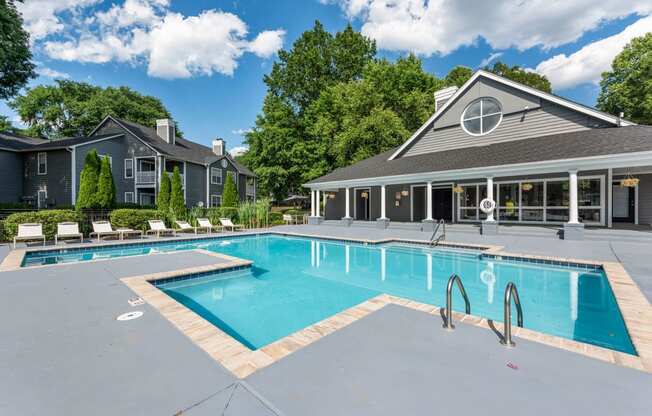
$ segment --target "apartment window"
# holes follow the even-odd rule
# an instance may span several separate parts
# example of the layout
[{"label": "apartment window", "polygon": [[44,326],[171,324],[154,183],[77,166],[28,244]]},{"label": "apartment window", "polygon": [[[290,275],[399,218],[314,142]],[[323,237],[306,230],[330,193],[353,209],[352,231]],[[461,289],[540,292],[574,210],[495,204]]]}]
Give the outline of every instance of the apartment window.
[{"label": "apartment window", "polygon": [[125,192],[124,197],[124,202],[127,203],[134,203],[134,192]]},{"label": "apartment window", "polygon": [[125,159],[124,162],[124,178],[127,179],[133,178],[133,159]]},{"label": "apartment window", "polygon": [[211,195],[210,198],[210,203],[211,207],[219,207],[221,204],[221,195]]},{"label": "apartment window", "polygon": [[37,154],[38,174],[39,175],[46,175],[47,173],[47,153],[43,152]]},{"label": "apartment window", "polygon": [[47,208],[47,190],[45,189],[40,189],[42,190],[38,190],[37,199],[38,208],[41,209]]},{"label": "apartment window", "polygon": [[221,185],[222,183],[222,171],[221,169],[216,167],[212,167],[210,172],[211,176],[211,184]]}]

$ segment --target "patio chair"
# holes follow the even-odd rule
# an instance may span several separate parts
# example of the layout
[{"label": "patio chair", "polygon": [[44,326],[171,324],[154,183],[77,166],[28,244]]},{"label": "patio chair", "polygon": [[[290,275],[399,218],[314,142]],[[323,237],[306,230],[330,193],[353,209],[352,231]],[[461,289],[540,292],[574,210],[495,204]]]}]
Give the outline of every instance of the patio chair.
[{"label": "patio chair", "polygon": [[283,214],[283,221],[284,221],[286,225],[290,225],[294,223],[295,222],[293,217],[292,216],[292,215],[287,214]]},{"label": "patio chair", "polygon": [[109,221],[92,221],[93,232],[89,234],[89,237],[92,238],[95,236],[97,237],[97,242],[101,241],[102,237],[109,236],[115,236],[119,238],[121,237],[121,233],[118,231],[113,229]]},{"label": "patio chair", "polygon": [[171,234],[173,237],[176,233],[174,229],[167,228],[162,220],[147,220],[150,227],[146,234],[155,234],[158,239],[163,234]]},{"label": "patio chair", "polygon": [[46,238],[45,237],[42,230],[42,223],[26,223],[18,225],[18,231],[17,235],[13,238],[13,246],[15,250],[17,241],[42,241],[43,245],[45,245]]},{"label": "patio chair", "polygon": [[187,221],[183,221],[177,220],[175,222],[179,228],[177,231],[186,232],[193,232],[197,235],[197,227],[194,227],[190,225]]},{"label": "patio chair", "polygon": [[223,231],[224,227],[220,225],[213,225],[209,219],[207,218],[197,218],[198,227],[196,228],[201,229],[206,229],[209,234],[214,230],[217,230],[218,232]]},{"label": "patio chair", "polygon": [[83,234],[79,230],[79,226],[77,222],[65,222],[57,224],[57,233],[55,236],[55,245],[57,245],[59,240],[64,239],[79,239],[81,244],[83,241]]},{"label": "patio chair", "polygon": [[244,230],[244,226],[240,224],[235,224],[228,218],[219,218],[219,220],[222,226],[228,230],[229,228],[232,231]]}]

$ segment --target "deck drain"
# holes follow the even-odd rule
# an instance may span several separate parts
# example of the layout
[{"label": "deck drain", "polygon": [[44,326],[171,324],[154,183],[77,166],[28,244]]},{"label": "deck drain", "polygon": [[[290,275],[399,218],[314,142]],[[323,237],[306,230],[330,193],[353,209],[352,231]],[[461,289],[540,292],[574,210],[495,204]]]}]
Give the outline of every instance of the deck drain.
[{"label": "deck drain", "polygon": [[128,312],[121,315],[116,318],[117,321],[127,321],[139,318],[143,315],[143,311],[131,311],[133,312]]},{"label": "deck drain", "polygon": [[137,306],[142,305],[146,302],[141,298],[139,297],[135,297],[128,300],[128,303],[132,306]]}]

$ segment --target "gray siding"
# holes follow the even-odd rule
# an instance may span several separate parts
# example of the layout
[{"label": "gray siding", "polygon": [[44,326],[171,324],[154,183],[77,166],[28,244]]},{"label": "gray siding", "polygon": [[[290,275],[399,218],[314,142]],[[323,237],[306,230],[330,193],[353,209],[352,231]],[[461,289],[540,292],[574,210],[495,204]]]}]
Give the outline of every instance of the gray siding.
[{"label": "gray siding", "polygon": [[39,190],[47,190],[48,205],[63,206],[68,206],[72,205],[71,194],[72,185],[71,170],[71,155],[69,151],[65,150],[55,150],[51,151],[47,151],[47,175],[38,175],[37,158],[37,152],[26,153],[24,157],[24,170],[23,195],[33,197],[36,202]]},{"label": "gray siding", "polygon": [[239,191],[239,195],[241,200],[243,199],[243,192],[240,192],[240,188],[242,181],[238,174],[237,169],[229,162],[226,168],[223,168],[221,164],[222,160],[218,161],[209,166],[211,167],[219,168],[222,172],[222,184],[209,184],[209,195],[217,195],[222,196],[225,182],[226,182],[227,171],[233,172],[235,174],[235,178],[237,182],[236,185]]},{"label": "gray siding", "polygon": [[23,162],[23,156],[18,153],[8,151],[0,150],[0,166],[2,166],[3,174],[2,180],[0,180],[0,203],[16,203],[21,202],[21,198],[23,195],[23,171],[24,167]]},{"label": "gray siding", "polygon": [[640,178],[638,194],[639,210],[638,209],[639,224],[652,224],[652,174],[644,174],[640,175],[636,175],[636,177]]},{"label": "gray siding", "polygon": [[[404,157],[472,146],[482,146],[494,143],[504,142],[561,133],[604,127],[604,122],[535,97],[488,80],[483,80],[474,85],[461,97],[429,128],[403,153]],[[484,96],[494,97],[500,101],[503,108],[503,119],[497,128],[489,134],[482,136],[473,136],[466,133],[460,125],[460,118],[465,108],[471,101]],[[527,105],[528,110],[524,111]]]},{"label": "gray siding", "polygon": [[[83,168],[86,155],[94,149],[101,155],[109,155],[112,159],[112,172],[114,181],[116,188],[116,199],[118,203],[124,203],[124,192],[134,192],[136,171],[137,163],[135,157],[142,157],[155,156],[155,152],[140,141],[130,135],[126,134],[125,135],[110,139],[84,145],[77,147],[75,153],[76,159],[75,163],[76,171],[76,195],[79,190],[79,179]],[[124,173],[125,159],[134,159],[134,178],[126,178]],[[119,132],[124,134],[124,129]]]},{"label": "gray siding", "polygon": [[187,163],[186,166],[187,171],[186,174],[186,205],[189,207],[196,206],[200,202],[206,205],[206,170],[205,166],[199,165],[192,163]]}]

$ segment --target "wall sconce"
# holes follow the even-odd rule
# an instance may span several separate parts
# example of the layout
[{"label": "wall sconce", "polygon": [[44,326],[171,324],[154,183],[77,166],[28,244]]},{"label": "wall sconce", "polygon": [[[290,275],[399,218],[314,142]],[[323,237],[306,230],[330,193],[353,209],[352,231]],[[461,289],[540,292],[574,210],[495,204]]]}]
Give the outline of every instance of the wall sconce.
[{"label": "wall sconce", "polygon": [[533,189],[533,184],[531,183],[523,183],[521,187],[523,191],[529,191]]},{"label": "wall sconce", "polygon": [[453,190],[454,193],[459,194],[463,193],[464,191],[463,187],[459,185],[455,185],[457,186],[454,186],[452,190]]},{"label": "wall sconce", "polygon": [[400,206],[400,200],[396,200],[395,202],[395,206],[398,207]]},{"label": "wall sconce", "polygon": [[407,190],[402,190],[401,193],[401,195],[406,197],[409,196],[409,191]]},{"label": "wall sconce", "polygon": [[362,198],[367,199],[369,195],[368,196],[368,192],[362,192],[361,195]]}]

